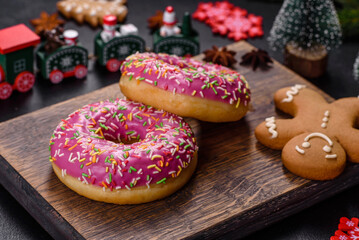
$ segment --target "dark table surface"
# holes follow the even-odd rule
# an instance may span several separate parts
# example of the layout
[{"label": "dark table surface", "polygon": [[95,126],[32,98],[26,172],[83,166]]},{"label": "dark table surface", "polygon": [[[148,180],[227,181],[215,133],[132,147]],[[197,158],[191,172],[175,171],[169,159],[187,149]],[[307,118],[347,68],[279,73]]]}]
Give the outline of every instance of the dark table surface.
[{"label": "dark table surface", "polygon": [[[354,187],[270,226],[263,226],[263,230],[256,232],[246,238],[251,239],[328,239],[334,234],[341,216],[353,217],[359,217],[359,186]],[[8,99],[0,102],[0,122],[8,120],[21,115],[92,91],[117,82],[121,73],[109,73],[90,60],[88,77],[84,80],[66,79],[59,85],[54,85],[38,77],[34,87],[30,92],[23,94],[15,93]],[[357,96],[359,92],[359,84],[354,81],[352,70],[353,64],[359,48],[359,43],[346,41],[342,46],[334,50],[330,54],[327,73],[322,78],[309,80],[334,98]],[[47,239],[51,238],[47,233],[0,184],[0,239]],[[128,5],[129,13],[126,22],[135,24],[138,28],[140,36],[145,39],[147,46],[152,46],[152,38],[146,26],[146,19],[154,14],[156,10],[162,10],[168,5],[173,5],[180,19],[185,11],[194,12],[199,1],[189,0],[161,0],[129,0]],[[0,29],[24,22],[29,27],[29,20],[38,17],[41,11],[52,13],[56,11],[56,1],[0,0]],[[271,51],[266,40],[275,17],[281,6],[281,1],[258,1],[242,0],[232,2],[250,12],[264,17],[263,29],[265,34],[263,38],[249,39],[248,42],[257,47],[268,51],[271,56],[279,62],[283,62],[282,53]],[[210,28],[203,23],[193,20],[193,27],[200,32],[201,51],[208,49],[213,45],[224,46],[234,42],[226,38],[212,34]],[[86,24],[81,26],[71,20],[65,25],[66,29],[71,28],[78,30],[80,35],[79,39],[89,52],[93,52],[93,37],[100,29],[93,29]]]}]

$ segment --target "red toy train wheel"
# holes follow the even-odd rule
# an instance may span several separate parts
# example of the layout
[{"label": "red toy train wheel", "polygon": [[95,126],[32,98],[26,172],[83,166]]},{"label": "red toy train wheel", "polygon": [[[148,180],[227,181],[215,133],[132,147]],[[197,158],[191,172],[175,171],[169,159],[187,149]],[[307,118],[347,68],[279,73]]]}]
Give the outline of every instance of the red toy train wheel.
[{"label": "red toy train wheel", "polygon": [[87,73],[87,67],[83,65],[77,65],[75,68],[75,76],[77,79],[81,79],[85,77],[86,77]]},{"label": "red toy train wheel", "polygon": [[20,92],[25,92],[30,90],[33,86],[35,82],[35,78],[34,74],[28,71],[24,71],[17,75],[16,80],[15,78],[14,88],[18,90]]},{"label": "red toy train wheel", "polygon": [[1,83],[0,84],[0,99],[3,100],[4,100],[10,97],[12,93],[12,87],[9,83],[5,82]]},{"label": "red toy train wheel", "polygon": [[106,66],[107,70],[111,72],[117,72],[119,69],[121,65],[121,62],[119,60],[115,59],[111,59],[107,61]]},{"label": "red toy train wheel", "polygon": [[53,70],[50,74],[50,80],[53,84],[57,84],[61,82],[62,81],[64,77],[63,73],[59,70]]},{"label": "red toy train wheel", "polygon": [[4,81],[5,79],[5,74],[3,69],[1,65],[0,66],[0,82]]}]

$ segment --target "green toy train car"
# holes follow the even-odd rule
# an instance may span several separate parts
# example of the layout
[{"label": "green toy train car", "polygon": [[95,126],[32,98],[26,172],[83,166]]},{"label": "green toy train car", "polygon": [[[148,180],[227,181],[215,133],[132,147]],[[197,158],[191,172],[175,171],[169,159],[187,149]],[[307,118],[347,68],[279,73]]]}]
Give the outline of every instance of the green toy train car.
[{"label": "green toy train car", "polygon": [[10,97],[14,89],[20,92],[25,92],[30,90],[33,86],[35,82],[35,77],[33,73],[33,48],[40,42],[40,38],[33,32],[23,24],[17,25],[0,30],[0,99],[6,99]]},{"label": "green toy train car", "polygon": [[185,13],[182,24],[180,27],[182,33],[174,35],[165,37],[160,36],[160,31],[156,31],[154,34],[154,42],[153,51],[157,53],[165,53],[172,54],[180,56],[194,56],[199,54],[200,49],[198,37],[198,33],[192,27],[191,23],[191,19],[189,13]]},{"label": "green toy train car", "polygon": [[48,79],[55,84],[59,83],[65,78],[69,77],[74,76],[78,79],[81,79],[87,76],[88,56],[88,51],[83,47],[79,45],[74,45],[70,46],[68,45],[62,46],[50,54],[46,53],[44,47],[44,43],[42,43],[36,54],[38,70],[39,68],[44,79]]},{"label": "green toy train car", "polygon": [[[95,55],[99,64],[103,66],[106,66],[107,70],[111,72],[115,72],[119,70],[121,64],[125,59],[128,56],[134,53],[139,52],[145,52],[145,41],[140,37],[136,35],[127,35],[115,37],[107,42],[104,42],[101,36],[101,31],[96,36],[94,40],[95,48]],[[118,31],[119,29],[118,25],[117,27]]]}]

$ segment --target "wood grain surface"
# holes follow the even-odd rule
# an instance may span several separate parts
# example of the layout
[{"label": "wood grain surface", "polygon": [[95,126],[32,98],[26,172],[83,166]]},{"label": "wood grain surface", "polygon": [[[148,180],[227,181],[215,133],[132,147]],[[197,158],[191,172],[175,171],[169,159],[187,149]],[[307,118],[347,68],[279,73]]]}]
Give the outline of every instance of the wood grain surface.
[{"label": "wood grain surface", "polygon": [[[203,122],[193,119],[186,119],[194,130],[199,143],[199,163],[197,169],[189,183],[179,191],[165,199],[146,204],[123,206],[92,201],[76,194],[60,182],[53,172],[49,160],[48,143],[51,135],[58,123],[70,113],[86,104],[109,98],[123,97],[117,83],[104,88],[37,111],[0,124],[0,181],[52,236],[59,239],[67,238],[72,239],[80,238],[91,239],[160,239],[241,237],[294,213],[353,185],[359,182],[358,165],[350,164],[339,178],[331,181],[319,182],[306,180],[293,175],[283,168],[280,158],[280,151],[271,150],[257,142],[254,136],[254,128],[268,116],[287,117],[282,113],[276,111],[273,104],[273,94],[277,89],[299,83],[306,84],[309,88],[318,89],[311,84],[276,62],[271,70],[263,72],[259,70],[255,72],[248,68],[240,67],[239,71],[245,75],[251,87],[253,111],[248,113],[245,118],[237,122],[219,124]],[[237,60],[253,47],[244,41],[227,46],[237,52]],[[330,102],[330,97],[319,90]]]}]

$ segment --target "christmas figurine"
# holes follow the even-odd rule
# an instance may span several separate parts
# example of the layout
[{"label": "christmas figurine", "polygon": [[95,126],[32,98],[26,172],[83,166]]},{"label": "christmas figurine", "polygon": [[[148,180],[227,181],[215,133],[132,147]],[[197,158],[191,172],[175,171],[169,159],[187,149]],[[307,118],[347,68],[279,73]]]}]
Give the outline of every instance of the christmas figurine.
[{"label": "christmas figurine", "polygon": [[[161,52],[170,54],[174,54],[180,56],[193,56],[199,54],[199,46],[198,33],[192,27],[190,13],[186,12],[183,17],[182,24],[179,26],[176,25],[176,21],[174,11],[173,13],[173,8],[169,6],[166,8],[166,12],[163,15],[163,26],[158,31],[154,32],[153,39],[154,44],[153,51],[157,53]],[[165,35],[162,33],[166,31],[164,29],[168,30]]]},{"label": "christmas figurine", "polygon": [[17,25],[0,30],[0,100],[6,99],[11,96],[13,89],[22,92],[29,91],[33,86],[35,82],[35,77],[33,73],[33,50],[36,45],[40,43],[40,37],[23,24]]},{"label": "christmas figurine", "polygon": [[104,42],[108,42],[109,41],[115,37],[117,37],[121,36],[120,32],[116,31],[117,19],[115,15],[105,15],[103,18],[103,30],[101,33],[101,37]]},{"label": "christmas figurine", "polygon": [[163,15],[163,25],[160,29],[160,35],[163,37],[165,37],[179,34],[181,31],[181,29],[175,24],[177,24],[176,15],[172,6],[167,6]]},{"label": "christmas figurine", "polygon": [[142,38],[138,36],[138,31],[137,27],[132,24],[122,24],[121,26],[117,25],[117,18],[113,15],[106,15],[103,19],[103,31],[99,32],[95,37],[94,41],[95,49],[95,55],[99,64],[106,67],[108,71],[113,72],[117,72],[121,66],[121,62],[128,56],[134,53],[139,52],[145,52],[145,42]]},{"label": "christmas figurine", "polygon": [[284,50],[285,58],[284,62],[290,68],[305,77],[311,78],[315,78],[323,75],[326,69],[328,52],[341,44],[341,28],[332,0],[285,0],[275,20],[268,39],[269,43],[273,50]]},{"label": "christmas figurine", "polygon": [[68,29],[70,30],[65,30],[63,33],[63,34],[65,41],[66,45],[70,46],[77,45],[78,33],[76,30]]}]

